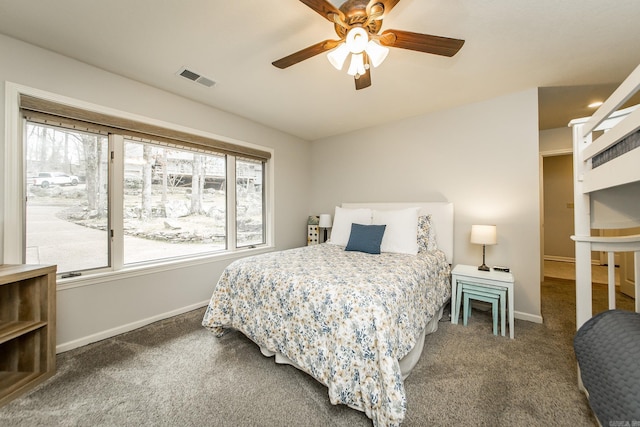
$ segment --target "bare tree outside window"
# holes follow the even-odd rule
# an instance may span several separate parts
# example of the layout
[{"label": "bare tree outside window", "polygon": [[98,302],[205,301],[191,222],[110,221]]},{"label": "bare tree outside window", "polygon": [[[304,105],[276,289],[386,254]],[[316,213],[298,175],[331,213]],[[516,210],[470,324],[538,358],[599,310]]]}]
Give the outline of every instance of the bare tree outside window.
[{"label": "bare tree outside window", "polygon": [[[117,262],[127,265],[179,257],[185,257],[227,250],[227,224],[235,225],[237,246],[248,246],[265,243],[264,202],[264,162],[231,157],[229,164],[235,168],[236,182],[231,184],[236,197],[236,218],[227,218],[227,155],[193,151],[174,146],[169,147],[148,141],[116,138],[111,144],[119,144],[117,149],[110,147],[109,136],[101,133],[27,121],[25,136],[26,250],[25,263],[58,264],[58,273],[62,274],[110,267],[113,254],[110,247],[113,238],[123,239]],[[109,175],[113,156],[124,155],[112,172],[122,177],[123,187],[115,189],[110,187],[114,181]],[[112,212],[109,199],[111,193],[122,199],[122,212]],[[122,234],[114,235],[110,225],[115,215],[122,226]]]},{"label": "bare tree outside window", "polygon": [[[124,174],[132,184],[126,187],[124,193],[124,263],[129,264],[158,259],[196,254],[226,249],[226,195],[224,186],[214,184],[226,181],[225,156],[198,153],[141,142],[125,140]],[[140,239],[147,240],[143,246]]]},{"label": "bare tree outside window", "polygon": [[264,208],[263,204],[264,196],[264,188],[263,184],[264,176],[264,169],[262,163],[243,159],[237,159],[236,162],[236,219],[237,241],[237,246],[247,246],[265,243],[264,222]]},{"label": "bare tree outside window", "polygon": [[28,122],[26,129],[25,151],[26,177],[25,185],[27,196],[26,211],[25,262],[36,264],[57,264],[60,273],[105,267],[109,266],[108,203],[107,193],[108,169],[107,161],[108,145],[107,137],[96,133],[82,132]]}]

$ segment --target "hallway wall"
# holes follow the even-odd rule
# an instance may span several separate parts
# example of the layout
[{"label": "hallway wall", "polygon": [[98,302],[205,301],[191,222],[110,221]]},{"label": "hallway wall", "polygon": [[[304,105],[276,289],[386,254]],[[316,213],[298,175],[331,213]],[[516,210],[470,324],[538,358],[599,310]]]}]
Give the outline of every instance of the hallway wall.
[{"label": "hallway wall", "polygon": [[573,186],[573,156],[568,154],[543,157],[544,231],[544,258],[558,260],[575,259],[575,244],[570,238],[574,231]]}]

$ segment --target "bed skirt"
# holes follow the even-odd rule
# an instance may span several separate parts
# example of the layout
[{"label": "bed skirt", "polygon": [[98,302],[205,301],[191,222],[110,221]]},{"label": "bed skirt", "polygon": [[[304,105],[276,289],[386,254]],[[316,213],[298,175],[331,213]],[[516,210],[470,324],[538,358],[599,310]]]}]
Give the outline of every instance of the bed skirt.
[{"label": "bed skirt", "polygon": [[[441,307],[439,311],[427,324],[418,337],[414,346],[406,356],[399,361],[400,369],[403,380],[406,379],[419,360],[423,351],[425,336],[438,330],[438,324],[443,314],[443,307]],[[260,350],[263,355],[267,357],[274,357],[277,364],[287,364],[293,366],[297,369],[302,370],[299,366],[282,354],[269,351],[267,348],[260,346]]]}]

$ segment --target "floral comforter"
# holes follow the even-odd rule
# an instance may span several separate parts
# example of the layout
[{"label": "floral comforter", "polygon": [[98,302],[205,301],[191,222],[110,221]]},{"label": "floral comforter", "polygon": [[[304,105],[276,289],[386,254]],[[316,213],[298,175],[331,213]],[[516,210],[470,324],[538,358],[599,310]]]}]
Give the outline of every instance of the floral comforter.
[{"label": "floral comforter", "polygon": [[202,323],[220,337],[226,328],[236,328],[259,345],[285,356],[326,386],[332,404],[340,403],[365,412],[376,426],[399,425],[403,420],[406,410],[406,395],[398,361],[412,349],[420,332],[450,297],[449,266],[442,251],[411,255],[384,253],[377,255],[346,251],[341,246],[322,244],[250,257],[235,261],[226,268],[216,286]]}]

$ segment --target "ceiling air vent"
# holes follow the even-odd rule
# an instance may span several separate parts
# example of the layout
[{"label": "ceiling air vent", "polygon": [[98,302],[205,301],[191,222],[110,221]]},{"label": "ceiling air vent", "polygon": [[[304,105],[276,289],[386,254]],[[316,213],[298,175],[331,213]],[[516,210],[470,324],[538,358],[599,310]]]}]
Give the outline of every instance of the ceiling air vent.
[{"label": "ceiling air vent", "polygon": [[178,75],[207,87],[213,87],[216,83],[216,82],[193,71],[183,67],[177,72],[177,76]]}]

